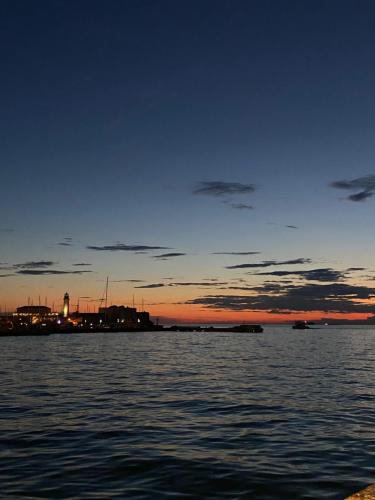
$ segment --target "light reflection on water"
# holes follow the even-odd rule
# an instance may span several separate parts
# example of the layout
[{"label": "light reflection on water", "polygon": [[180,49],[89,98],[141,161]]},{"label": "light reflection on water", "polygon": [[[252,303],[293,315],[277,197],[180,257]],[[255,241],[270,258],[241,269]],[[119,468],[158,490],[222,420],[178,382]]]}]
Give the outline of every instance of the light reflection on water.
[{"label": "light reflection on water", "polygon": [[339,499],[374,481],[375,432],[374,393],[375,329],[357,328],[326,328],[296,332],[287,327],[267,327],[263,334],[229,333],[123,333],[0,339],[0,460],[1,494],[7,496],[69,498],[100,498],[107,497],[160,498],[183,496],[187,498]]}]

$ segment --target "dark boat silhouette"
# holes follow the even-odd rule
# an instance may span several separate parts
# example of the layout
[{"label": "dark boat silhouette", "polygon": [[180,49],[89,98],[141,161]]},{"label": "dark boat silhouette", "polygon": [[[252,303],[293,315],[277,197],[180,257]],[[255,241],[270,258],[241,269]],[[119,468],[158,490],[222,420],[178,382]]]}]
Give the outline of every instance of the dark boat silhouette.
[{"label": "dark boat silhouette", "polygon": [[306,321],[296,321],[292,328],[295,329],[299,329],[301,330],[306,329],[310,329],[310,327]]}]

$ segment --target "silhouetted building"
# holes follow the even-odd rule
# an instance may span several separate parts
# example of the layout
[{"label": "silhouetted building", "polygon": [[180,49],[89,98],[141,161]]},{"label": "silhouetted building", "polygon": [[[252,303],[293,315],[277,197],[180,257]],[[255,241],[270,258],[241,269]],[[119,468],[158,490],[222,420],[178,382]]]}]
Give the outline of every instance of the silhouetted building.
[{"label": "silhouetted building", "polygon": [[104,323],[104,315],[100,313],[74,313],[73,312],[72,317],[77,323],[79,325],[86,328],[93,328],[102,327]]},{"label": "silhouetted building", "polygon": [[154,326],[152,321],[150,320],[150,316],[148,312],[147,311],[143,311],[141,312],[137,312],[138,324],[138,328],[145,329],[151,328]]},{"label": "silhouetted building", "polygon": [[137,327],[138,322],[137,309],[124,306],[118,306],[114,305],[106,308],[104,307],[99,308],[99,313],[103,315],[105,323],[111,325],[125,326],[135,328]]},{"label": "silhouetted building", "polygon": [[38,305],[39,306],[22,306],[17,308],[17,314],[30,315],[46,315],[51,314],[51,308],[50,308],[46,306],[42,306]]}]

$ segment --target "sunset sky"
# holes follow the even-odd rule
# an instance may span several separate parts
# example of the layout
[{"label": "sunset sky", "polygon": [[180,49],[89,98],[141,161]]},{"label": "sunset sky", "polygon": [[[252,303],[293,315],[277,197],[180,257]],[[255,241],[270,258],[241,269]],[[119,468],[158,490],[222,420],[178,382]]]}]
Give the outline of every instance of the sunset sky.
[{"label": "sunset sky", "polygon": [[2,1],[0,5],[0,51],[1,55],[0,106],[1,217],[0,222],[0,306],[3,312],[32,301],[61,307],[63,294],[68,291],[74,305],[79,298],[81,310],[97,309],[109,276],[110,303],[131,305],[134,300],[165,322],[262,322],[339,316],[365,318],[375,313],[375,4],[372,0],[242,1],[202,0]]}]

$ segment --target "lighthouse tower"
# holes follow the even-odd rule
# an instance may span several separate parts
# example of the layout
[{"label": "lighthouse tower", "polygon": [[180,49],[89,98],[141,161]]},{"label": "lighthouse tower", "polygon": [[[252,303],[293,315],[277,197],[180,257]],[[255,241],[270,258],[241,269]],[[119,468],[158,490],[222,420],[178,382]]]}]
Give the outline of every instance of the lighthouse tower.
[{"label": "lighthouse tower", "polygon": [[68,292],[67,291],[64,295],[63,310],[63,316],[64,318],[68,318],[69,314],[69,300],[70,300]]}]

